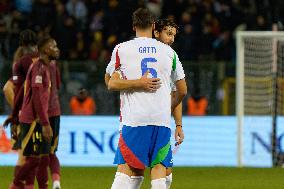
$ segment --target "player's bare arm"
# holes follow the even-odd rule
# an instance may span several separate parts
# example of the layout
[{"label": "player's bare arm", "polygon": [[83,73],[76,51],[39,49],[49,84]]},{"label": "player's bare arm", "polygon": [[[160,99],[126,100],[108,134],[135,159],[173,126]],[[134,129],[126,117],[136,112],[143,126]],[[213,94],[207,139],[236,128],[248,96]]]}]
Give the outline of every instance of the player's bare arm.
[{"label": "player's bare arm", "polygon": [[[5,96],[5,98],[11,108],[13,108],[14,104],[14,85],[12,81],[8,80],[4,86],[3,88],[3,92]],[[6,127],[10,124],[11,124],[15,121],[14,120],[12,115],[9,115],[7,119],[4,121],[3,126]]]},{"label": "player's bare arm", "polygon": [[[181,79],[176,82],[176,86],[177,90],[175,93],[174,98],[172,98],[172,111],[176,113],[176,117],[179,118],[180,118],[180,120],[176,120],[181,122],[181,116],[180,114],[182,114],[181,107],[177,107],[180,106],[181,106],[182,99],[186,96],[187,92],[187,86],[185,80],[186,79]],[[177,144],[181,144],[182,143],[184,138],[184,134],[182,129],[182,125],[180,124],[176,124],[175,137],[176,142],[177,140]]]},{"label": "player's bare arm", "polygon": [[181,103],[183,99],[187,94],[187,86],[185,80],[186,79],[180,79],[182,80],[178,80],[175,84],[176,84],[176,88],[177,88],[176,94],[174,99],[172,99],[172,110],[173,110]]},{"label": "player's bare arm", "polygon": [[[172,113],[174,118],[176,126],[177,125],[182,125],[182,102],[179,104],[174,108]],[[172,91],[171,97],[172,95],[172,99],[173,101],[176,97],[176,91]]]},{"label": "player's bare arm", "polygon": [[11,108],[13,107],[14,103],[14,83],[13,85],[12,81],[8,80],[4,86],[3,88],[3,92],[8,103]]},{"label": "player's bare arm", "polygon": [[105,83],[108,88],[108,84],[111,77],[109,73],[106,73],[105,76]]},{"label": "player's bare arm", "polygon": [[149,74],[148,70],[140,79],[134,80],[127,80],[121,79],[120,75],[118,72],[114,72],[110,78],[108,84],[108,89],[111,90],[119,91],[122,90],[129,90],[133,89],[138,90],[143,90],[151,92],[154,92],[161,87],[161,83],[159,78],[147,78],[148,73]]},{"label": "player's bare arm", "polygon": [[[174,118],[176,127],[175,132],[175,140],[176,140],[178,145],[181,144],[184,138],[184,135],[182,127],[182,102],[181,102],[174,108],[172,113]],[[174,100],[175,99],[177,94],[176,94],[177,92],[176,91],[172,91],[172,100]]]},{"label": "player's bare arm", "polygon": [[[177,144],[181,144],[184,138],[184,134],[182,128],[182,102],[178,104],[173,110],[173,114],[176,126],[175,133],[175,139],[177,142]],[[176,91],[172,91],[172,100],[174,100],[175,99],[177,94],[176,94],[177,92]]]}]

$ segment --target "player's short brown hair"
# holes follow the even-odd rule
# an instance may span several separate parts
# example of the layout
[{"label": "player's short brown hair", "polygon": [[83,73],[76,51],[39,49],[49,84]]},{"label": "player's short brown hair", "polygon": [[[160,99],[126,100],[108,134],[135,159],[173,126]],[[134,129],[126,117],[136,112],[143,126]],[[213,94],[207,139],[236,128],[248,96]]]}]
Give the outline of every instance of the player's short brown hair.
[{"label": "player's short brown hair", "polygon": [[160,32],[165,29],[165,27],[169,26],[172,27],[176,28],[176,29],[178,33],[178,29],[179,29],[177,25],[176,23],[175,25],[175,22],[169,19],[160,19],[156,21],[155,24],[155,30],[159,32]]},{"label": "player's short brown hair", "polygon": [[146,29],[150,27],[151,27],[155,20],[155,18],[151,12],[148,9],[144,8],[139,8],[133,13],[132,18],[133,22],[133,26],[142,29]]}]

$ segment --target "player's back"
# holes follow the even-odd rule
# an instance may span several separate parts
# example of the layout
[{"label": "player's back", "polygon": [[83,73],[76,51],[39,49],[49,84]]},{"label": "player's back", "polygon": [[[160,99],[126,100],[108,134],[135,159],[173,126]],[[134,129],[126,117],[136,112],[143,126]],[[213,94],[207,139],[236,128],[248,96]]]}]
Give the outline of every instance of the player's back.
[{"label": "player's back", "polygon": [[50,95],[48,111],[50,117],[57,116],[59,116],[61,113],[60,107],[59,96],[58,91],[60,87],[60,81],[61,83],[59,69],[57,66],[56,60],[55,62],[54,60],[50,62],[49,66],[50,78],[51,82]]},{"label": "player's back", "polygon": [[169,127],[171,108],[171,101],[170,94],[171,90],[170,86],[173,63],[175,52],[168,46],[152,38],[139,37],[121,44],[117,46],[116,55],[117,63],[116,67],[120,67],[121,73],[124,79],[132,80],[141,78],[142,75],[149,70],[149,77],[160,78],[162,83],[161,87],[156,92],[130,91],[124,93],[122,112],[122,121],[124,125],[135,126],[154,125],[165,126]]}]

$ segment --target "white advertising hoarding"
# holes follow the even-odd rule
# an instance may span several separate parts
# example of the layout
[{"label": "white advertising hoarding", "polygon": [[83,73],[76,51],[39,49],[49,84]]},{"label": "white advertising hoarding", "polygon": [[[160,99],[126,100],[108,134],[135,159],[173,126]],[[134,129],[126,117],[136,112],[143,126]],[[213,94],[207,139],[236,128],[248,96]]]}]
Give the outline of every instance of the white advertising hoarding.
[{"label": "white advertising hoarding", "polygon": [[[59,144],[59,148],[57,154],[60,160],[62,166],[113,166],[113,160],[119,135],[118,132],[118,117],[114,116],[61,116],[61,124]],[[185,135],[184,143],[174,150],[174,166],[237,166],[237,126],[235,117],[210,116],[204,117],[183,117],[183,127]],[[243,157],[245,166],[271,167],[271,118],[263,117],[255,117],[253,118],[246,118],[244,126],[243,141]],[[7,149],[8,140],[5,136],[10,137],[9,130],[5,130],[6,134],[0,129],[0,165],[15,165],[17,158],[17,153]],[[283,127],[278,133],[279,145],[280,150],[282,150]],[[280,117],[278,125],[283,125],[284,119]],[[3,123],[4,117],[3,115],[0,119],[0,123]]]}]

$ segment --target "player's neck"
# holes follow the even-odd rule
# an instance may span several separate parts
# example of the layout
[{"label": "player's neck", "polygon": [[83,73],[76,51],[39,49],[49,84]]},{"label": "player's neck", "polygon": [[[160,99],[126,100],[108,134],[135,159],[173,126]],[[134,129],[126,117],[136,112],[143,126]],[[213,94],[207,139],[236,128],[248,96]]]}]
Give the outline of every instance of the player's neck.
[{"label": "player's neck", "polygon": [[136,37],[143,37],[152,38],[152,30],[136,30]]},{"label": "player's neck", "polygon": [[45,54],[41,53],[40,55],[40,59],[43,60],[44,64],[49,65],[50,61],[49,57]]}]

